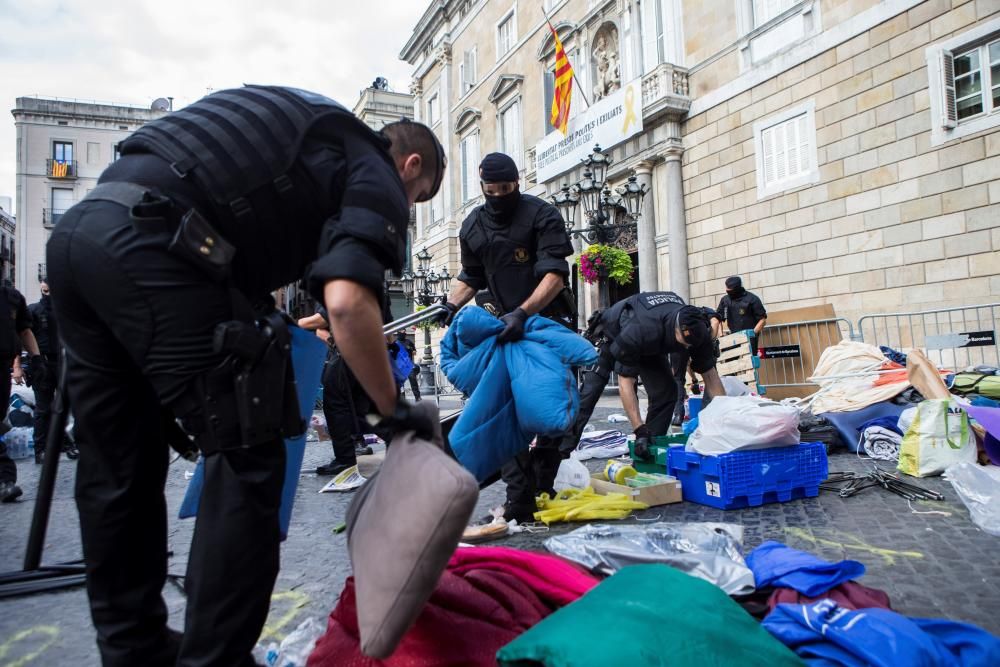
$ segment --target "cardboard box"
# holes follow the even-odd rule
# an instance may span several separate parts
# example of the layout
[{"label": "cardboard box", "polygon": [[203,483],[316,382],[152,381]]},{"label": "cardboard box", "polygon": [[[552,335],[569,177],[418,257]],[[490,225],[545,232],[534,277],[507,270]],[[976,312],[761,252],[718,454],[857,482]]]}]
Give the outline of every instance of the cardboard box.
[{"label": "cardboard box", "polygon": [[682,489],[680,481],[675,479],[664,483],[638,488],[634,488],[610,482],[603,478],[603,473],[594,473],[591,477],[591,484],[596,493],[603,495],[610,493],[620,493],[631,497],[635,500],[646,504],[650,507],[680,502],[682,501]]}]

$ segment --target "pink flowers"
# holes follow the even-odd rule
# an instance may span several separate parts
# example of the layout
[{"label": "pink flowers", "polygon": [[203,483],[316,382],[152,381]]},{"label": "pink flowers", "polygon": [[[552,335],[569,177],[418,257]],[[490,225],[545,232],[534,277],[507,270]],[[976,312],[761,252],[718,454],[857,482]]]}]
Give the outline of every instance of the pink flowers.
[{"label": "pink flowers", "polygon": [[631,258],[624,250],[611,246],[598,244],[591,246],[580,255],[579,262],[579,269],[584,281],[589,284],[595,283],[608,278],[620,284],[627,284],[632,281],[634,269]]}]

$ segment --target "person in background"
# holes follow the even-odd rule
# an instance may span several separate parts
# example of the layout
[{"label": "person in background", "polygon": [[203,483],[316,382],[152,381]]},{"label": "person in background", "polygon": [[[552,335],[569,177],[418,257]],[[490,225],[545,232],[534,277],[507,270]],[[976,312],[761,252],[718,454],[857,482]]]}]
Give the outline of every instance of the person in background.
[{"label": "person in background", "polygon": [[[717,311],[723,321],[727,323],[729,332],[733,333],[746,330],[753,330],[755,338],[758,338],[766,323],[767,315],[765,308],[760,298],[745,289],[739,276],[732,276],[725,280],[726,294],[720,300]],[[751,346],[754,355],[758,353],[756,341]]]},{"label": "person in background", "polygon": [[[9,284],[0,286],[0,358],[12,369],[11,378],[16,384],[23,384],[25,380],[25,370],[34,382],[44,381],[45,366],[39,354],[38,344],[30,327],[31,320],[23,295]],[[8,455],[6,446],[0,437],[0,502],[8,503],[13,502],[23,494],[22,490],[17,484],[17,466]],[[0,383],[0,405],[6,415],[10,401],[11,383],[7,381]],[[27,350],[30,356],[28,369],[21,367],[20,352],[21,347]],[[11,429],[6,423],[0,422],[0,436]]]},{"label": "person in background", "polygon": [[[677,400],[675,404],[672,424],[676,426],[681,425],[684,419],[685,411],[684,403],[687,397],[685,385],[685,374],[690,373],[692,384],[692,393],[696,395],[701,393],[701,389],[694,371],[690,365],[691,358],[688,349],[670,354],[670,360],[677,388]],[[708,320],[715,357],[719,358],[718,341],[722,327],[721,318],[715,310],[705,307],[699,308]]]},{"label": "person in background", "polygon": [[419,385],[419,378],[420,368],[417,362],[416,349],[415,344],[406,331],[400,331],[397,336],[397,341],[408,353],[413,364],[413,368],[408,378],[414,401],[420,401],[421,397]]},{"label": "person in background", "polygon": [[[725,394],[716,368],[708,317],[702,309],[688,305],[673,292],[640,292],[592,315],[585,335],[599,350],[598,364],[584,373],[580,387],[580,407],[574,426],[559,448],[565,456],[575,448],[613,371],[618,374],[620,399],[636,438],[635,453],[645,459],[653,437],[667,434],[678,396],[677,386],[668,356],[680,352],[689,353],[692,367],[704,376],[707,400]],[[648,395],[648,408],[645,420],[641,415],[636,387],[638,377],[642,380]]]},{"label": "person in background", "polygon": [[[41,354],[41,362],[45,367],[45,372],[41,378],[32,378],[32,386],[35,395],[34,424],[33,432],[36,464],[43,463],[47,445],[47,439],[55,391],[58,377],[59,351],[58,329],[56,323],[48,284],[43,277],[40,281],[41,297],[39,301],[28,306],[32,322],[31,327]],[[78,456],[77,448],[63,432],[59,451],[65,452],[68,458],[75,460]]]}]

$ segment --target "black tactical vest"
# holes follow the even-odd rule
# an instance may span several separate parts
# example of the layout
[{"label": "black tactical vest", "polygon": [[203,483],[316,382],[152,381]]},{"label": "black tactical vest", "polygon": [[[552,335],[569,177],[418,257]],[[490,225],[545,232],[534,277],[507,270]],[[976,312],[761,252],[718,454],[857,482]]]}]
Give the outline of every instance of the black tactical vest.
[{"label": "black tactical vest", "polygon": [[[539,207],[545,203],[532,196],[522,195],[521,200],[511,216],[509,224],[497,224],[483,205],[476,210],[474,219],[465,232],[465,242],[472,253],[482,262],[490,291],[504,313],[514,310],[530,296],[540,282],[534,271],[537,258],[537,232],[534,223]],[[556,305],[557,298],[550,306]],[[544,313],[549,315],[547,307]]]},{"label": "black tactical vest", "polygon": [[142,126],[121,144],[122,154],[150,152],[166,160],[177,175],[192,181],[218,205],[230,208],[237,219],[253,213],[246,195],[270,183],[279,194],[287,195],[293,186],[287,174],[299,153],[303,139],[321,121],[335,134],[351,133],[366,139],[379,147],[388,161],[387,142],[334,100],[310,92],[292,88],[253,85],[214,93],[189,106]]}]

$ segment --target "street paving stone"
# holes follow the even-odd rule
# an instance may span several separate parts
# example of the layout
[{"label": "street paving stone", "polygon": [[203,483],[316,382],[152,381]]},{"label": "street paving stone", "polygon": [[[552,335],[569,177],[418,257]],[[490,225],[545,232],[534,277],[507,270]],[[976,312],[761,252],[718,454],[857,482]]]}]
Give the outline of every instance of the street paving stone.
[{"label": "street paving stone", "polygon": [[[896,610],[911,616],[940,617],[971,622],[1000,635],[1000,539],[978,530],[948,482],[936,477],[917,482],[945,494],[945,502],[912,504],[916,511],[941,510],[952,515],[913,514],[904,500],[879,489],[868,489],[847,500],[827,491],[815,498],[728,512],[689,503],[650,508],[627,521],[658,519],[665,521],[725,521],[743,525],[746,551],[767,540],[778,540],[831,560],[854,558],[868,566],[862,583],[887,591]],[[350,572],[344,535],[332,532],[343,520],[352,494],[318,494],[328,478],[318,478],[311,470],[331,457],[328,442],[308,445],[289,536],[282,548],[282,564],[263,641],[278,641],[308,617],[326,620]],[[99,665],[83,587],[3,600],[0,618],[0,665]],[[39,468],[27,460],[17,464],[24,495],[18,503],[0,505],[0,571],[19,570],[22,560],[34,504]],[[81,557],[78,521],[72,493],[75,462],[61,461],[44,555],[47,565]],[[193,464],[179,460],[170,467],[166,489],[169,513],[170,574],[183,576],[194,522],[175,518]],[[561,524],[541,533],[521,533],[496,543],[526,549],[542,549],[545,537],[574,529],[578,524]],[[183,628],[184,598],[176,584],[168,583],[164,590],[172,627]],[[871,465],[852,454],[838,453],[830,457],[830,471],[865,470]],[[501,483],[483,491],[474,517],[481,517],[504,499]],[[599,429],[616,427],[605,420],[612,409],[597,408],[592,423]],[[604,462],[591,461],[589,466],[596,471]]]}]

